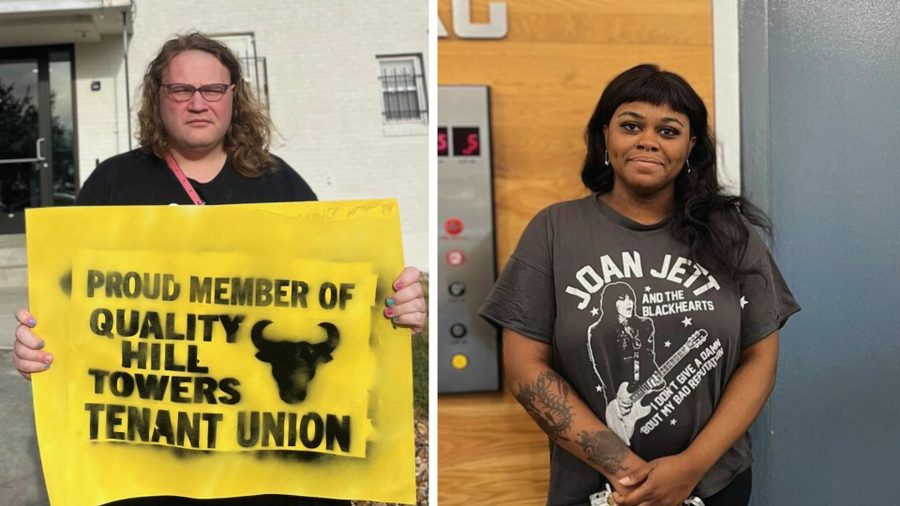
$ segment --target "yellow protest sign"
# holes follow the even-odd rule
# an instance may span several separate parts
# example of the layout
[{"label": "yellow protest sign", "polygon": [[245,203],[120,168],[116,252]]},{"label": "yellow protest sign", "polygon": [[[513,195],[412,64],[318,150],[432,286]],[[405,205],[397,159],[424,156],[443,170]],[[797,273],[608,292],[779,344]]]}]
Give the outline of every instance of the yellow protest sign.
[{"label": "yellow protest sign", "polygon": [[415,503],[411,354],[409,332],[395,327],[382,316],[383,301],[403,266],[397,205],[393,200],[211,206],[96,207],[29,210],[26,215],[30,305],[54,362],[50,370],[33,376],[37,435],[50,499],[53,504],[94,505],[131,497],[171,495],[205,498],[276,494]]}]

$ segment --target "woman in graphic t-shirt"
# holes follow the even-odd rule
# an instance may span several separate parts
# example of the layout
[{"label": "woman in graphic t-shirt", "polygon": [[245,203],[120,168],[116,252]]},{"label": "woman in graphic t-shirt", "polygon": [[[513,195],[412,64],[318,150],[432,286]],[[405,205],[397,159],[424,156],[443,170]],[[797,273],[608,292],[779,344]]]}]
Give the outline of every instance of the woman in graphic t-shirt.
[{"label": "woman in graphic t-shirt", "polygon": [[587,153],[581,179],[593,193],[589,197],[548,207],[532,219],[481,313],[504,327],[504,360],[510,389],[552,441],[549,505],[588,505],[592,494],[611,488],[617,505],[677,505],[701,498],[707,506],[748,504],[751,487],[749,429],[774,387],[779,329],[798,307],[753,224],[766,228],[767,220],[742,198],[721,194],[717,178],[715,145],[707,124],[707,111],[700,97],[681,76],[644,64],[618,75],[606,88],[587,127]]}]

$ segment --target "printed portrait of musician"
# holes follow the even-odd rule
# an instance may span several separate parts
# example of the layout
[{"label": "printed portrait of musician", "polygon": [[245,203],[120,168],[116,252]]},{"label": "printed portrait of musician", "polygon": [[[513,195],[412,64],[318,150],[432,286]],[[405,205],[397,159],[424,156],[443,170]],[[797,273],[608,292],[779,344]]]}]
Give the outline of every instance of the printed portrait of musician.
[{"label": "printed portrait of musician", "polygon": [[[598,359],[609,353],[610,343],[615,343],[619,355],[611,360],[621,360],[622,379],[629,382],[633,389],[647,382],[653,391],[661,391],[666,385],[656,361],[655,344],[655,326],[652,318],[639,316],[639,303],[632,287],[625,282],[615,282],[604,285],[601,294],[601,309],[600,318],[588,329],[588,346],[591,361],[596,369]],[[608,403],[615,399],[615,390],[608,392],[604,384],[601,388]],[[620,402],[620,408],[625,415],[630,409],[629,402]]]}]

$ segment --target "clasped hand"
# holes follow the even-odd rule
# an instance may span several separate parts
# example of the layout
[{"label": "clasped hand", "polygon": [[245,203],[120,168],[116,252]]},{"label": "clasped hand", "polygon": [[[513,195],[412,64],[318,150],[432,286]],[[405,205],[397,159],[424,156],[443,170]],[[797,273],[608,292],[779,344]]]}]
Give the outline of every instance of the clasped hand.
[{"label": "clasped hand", "polygon": [[[689,496],[702,476],[681,454],[657,459],[649,462],[627,475],[618,479],[620,487],[616,487],[613,498],[618,506],[681,506]],[[623,488],[630,491],[624,494],[620,492]]]}]

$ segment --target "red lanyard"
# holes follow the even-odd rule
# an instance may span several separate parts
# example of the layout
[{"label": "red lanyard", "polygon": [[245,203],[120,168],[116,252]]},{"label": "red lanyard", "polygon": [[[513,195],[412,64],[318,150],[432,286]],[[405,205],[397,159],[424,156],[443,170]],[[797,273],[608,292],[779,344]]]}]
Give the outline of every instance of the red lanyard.
[{"label": "red lanyard", "polygon": [[187,178],[175,160],[170,153],[166,153],[166,159],[167,165],[181,184],[188,195],[195,205],[204,205],[205,203],[200,197],[187,179]]}]

